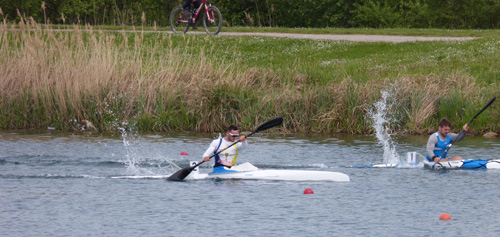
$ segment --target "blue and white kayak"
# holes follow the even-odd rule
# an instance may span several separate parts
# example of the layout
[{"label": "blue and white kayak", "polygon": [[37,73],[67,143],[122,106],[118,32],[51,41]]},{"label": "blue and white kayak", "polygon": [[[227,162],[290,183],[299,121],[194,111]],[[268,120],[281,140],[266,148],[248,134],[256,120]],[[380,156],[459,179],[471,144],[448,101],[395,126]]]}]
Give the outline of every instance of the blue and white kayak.
[{"label": "blue and white kayak", "polygon": [[423,161],[424,165],[425,168],[434,169],[500,169],[500,160],[475,159],[469,159],[465,160],[455,160],[439,162],[438,163],[425,160]]},{"label": "blue and white kayak", "polygon": [[[409,152],[408,154],[407,163],[386,164],[364,165],[355,165],[351,167],[356,168],[415,168],[422,167],[432,169],[500,169],[500,160],[476,159],[459,160],[445,161],[437,163],[429,161],[423,156],[415,152]],[[421,162],[417,162],[417,156],[421,157],[423,161]]]},{"label": "blue and white kayak", "polygon": [[432,169],[500,169],[500,160],[475,159],[459,160],[445,161],[437,163],[425,160],[420,163],[408,163],[386,164],[362,165],[353,165],[352,168],[417,168],[422,167]]},{"label": "blue and white kayak", "polygon": [[187,180],[192,179],[196,180],[199,179],[228,179],[251,180],[266,180],[289,181],[327,181],[346,182],[350,181],[349,176],[343,173],[326,171],[298,170],[274,170],[260,169],[247,162],[240,165],[234,166],[230,169],[226,169],[230,172],[210,173],[199,173],[199,170],[195,169],[190,175],[186,177]]}]

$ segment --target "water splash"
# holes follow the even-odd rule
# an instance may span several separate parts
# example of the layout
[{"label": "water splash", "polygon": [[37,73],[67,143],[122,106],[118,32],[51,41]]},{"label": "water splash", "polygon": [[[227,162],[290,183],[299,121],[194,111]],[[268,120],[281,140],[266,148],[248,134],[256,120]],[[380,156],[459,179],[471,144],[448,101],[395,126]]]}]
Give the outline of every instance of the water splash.
[{"label": "water splash", "polygon": [[126,174],[131,175],[144,175],[142,174],[152,175],[152,173],[147,170],[140,167],[140,163],[136,149],[137,142],[136,141],[137,134],[132,131],[131,125],[126,121],[120,121],[118,117],[118,112],[115,112],[105,97],[104,102],[106,116],[112,119],[108,123],[110,126],[119,131],[120,131],[123,144],[126,152],[124,161],[126,169]]},{"label": "water splash", "polygon": [[383,162],[386,164],[393,164],[400,163],[400,156],[396,153],[396,149],[391,137],[390,122],[391,124],[390,113],[392,105],[391,100],[392,95],[390,90],[388,91],[381,91],[382,96],[380,100],[375,103],[375,111],[373,110],[370,111],[370,115],[373,121],[373,126],[375,130],[375,134],[379,144],[383,145]]},{"label": "water splash", "polygon": [[171,161],[166,157],[162,155],[154,154],[138,150],[140,148],[139,135],[128,127],[126,123],[122,123],[122,126],[116,127],[121,133],[122,140],[125,150],[125,159],[126,175],[135,176],[145,176],[166,175],[176,170],[180,169],[175,163]]},{"label": "water splash", "polygon": [[146,172],[149,170],[145,169],[142,169],[138,160],[138,157],[135,145],[136,145],[135,140],[133,134],[129,134],[129,133],[125,127],[119,127],[117,128],[121,133],[122,141],[126,152],[125,157],[125,161],[126,173],[130,175],[144,175],[145,171],[147,175],[152,175],[152,173],[150,172]]}]

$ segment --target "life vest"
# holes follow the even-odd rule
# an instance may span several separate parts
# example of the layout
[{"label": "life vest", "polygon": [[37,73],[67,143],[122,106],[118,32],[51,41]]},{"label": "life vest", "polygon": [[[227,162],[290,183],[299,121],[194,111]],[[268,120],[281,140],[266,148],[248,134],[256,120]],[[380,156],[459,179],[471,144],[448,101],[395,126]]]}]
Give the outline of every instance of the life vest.
[{"label": "life vest", "polygon": [[230,167],[234,166],[235,162],[237,158],[238,154],[237,144],[234,145],[234,148],[236,153],[230,163],[228,159],[229,153],[224,153],[222,154],[226,157],[221,158],[219,153],[218,155],[217,153],[222,143],[222,139],[224,138],[220,138],[220,141],[218,146],[216,150],[215,148],[214,154],[215,160],[214,168],[217,167],[221,166]]},{"label": "life vest", "polygon": [[[449,133],[444,141],[443,140],[442,142],[437,131],[432,135],[437,137],[437,142],[433,151],[435,156],[441,158],[441,159],[446,158],[447,153],[443,154],[446,149],[451,142],[452,141],[450,136]],[[432,161],[432,160],[427,154],[426,158],[430,161]]]}]

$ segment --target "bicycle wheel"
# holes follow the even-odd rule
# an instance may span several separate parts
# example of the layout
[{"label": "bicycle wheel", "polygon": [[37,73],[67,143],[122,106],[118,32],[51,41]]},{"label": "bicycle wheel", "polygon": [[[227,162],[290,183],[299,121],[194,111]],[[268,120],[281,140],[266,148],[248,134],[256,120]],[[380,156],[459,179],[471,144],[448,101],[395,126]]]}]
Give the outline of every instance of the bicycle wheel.
[{"label": "bicycle wheel", "polygon": [[183,7],[181,6],[176,6],[171,12],[170,17],[169,19],[171,28],[174,33],[183,33],[187,32],[188,28],[188,21],[187,16],[183,14]]},{"label": "bicycle wheel", "polygon": [[222,16],[220,10],[216,7],[211,5],[208,9],[208,16],[205,12],[203,20],[203,24],[205,31],[209,34],[216,35],[220,32],[222,25]]}]

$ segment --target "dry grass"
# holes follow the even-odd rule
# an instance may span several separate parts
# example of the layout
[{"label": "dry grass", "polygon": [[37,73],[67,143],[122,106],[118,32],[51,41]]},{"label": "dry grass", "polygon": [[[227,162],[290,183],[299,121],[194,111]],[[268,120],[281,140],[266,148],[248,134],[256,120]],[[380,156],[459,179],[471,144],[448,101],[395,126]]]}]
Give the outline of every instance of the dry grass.
[{"label": "dry grass", "polygon": [[[392,86],[394,97],[393,115],[397,117],[396,129],[409,133],[425,133],[435,122],[444,94],[454,93],[475,102],[484,100],[478,92],[485,85],[478,85],[473,78],[455,74],[448,77],[433,75],[402,76],[395,79],[376,78],[365,81],[353,80],[348,76],[341,81],[333,80],[324,85],[312,83],[309,75],[290,69],[285,75],[272,69],[257,67],[241,67],[237,52],[228,58],[217,58],[206,56],[216,53],[212,38],[203,36],[184,36],[183,43],[188,46],[197,42],[196,37],[202,37],[205,43],[199,51],[186,47],[176,47],[171,34],[159,33],[147,38],[142,31],[113,33],[96,30],[89,26],[74,26],[73,31],[55,31],[44,28],[33,21],[22,19],[17,29],[4,23],[0,26],[1,32],[0,55],[0,92],[1,104],[0,127],[5,129],[54,127],[64,130],[89,128],[88,121],[99,130],[114,130],[126,124],[139,130],[172,131],[186,130],[202,132],[220,131],[229,124],[235,123],[250,131],[255,125],[277,116],[283,116],[285,121],[281,132],[358,133],[372,133],[371,122],[366,115],[375,102],[379,100],[381,90]],[[495,126],[484,125],[489,129]]]},{"label": "dry grass", "polygon": [[[214,49],[205,49],[194,58],[191,53],[173,48],[170,34],[164,34],[160,38],[146,39],[141,32],[114,34],[106,34],[101,31],[96,32],[89,26],[85,26],[85,33],[77,26],[70,32],[54,31],[42,28],[31,20],[23,21],[19,24],[20,30],[9,29],[6,24],[2,25],[2,38],[0,76],[2,81],[0,89],[3,110],[9,112],[2,120],[2,128],[36,128],[54,126],[64,129],[72,128],[74,122],[90,121],[101,130],[113,130],[122,122],[138,119],[162,117],[162,112],[169,114],[161,123],[173,120],[174,127],[167,124],[155,124],[149,129],[162,130],[172,130],[187,129],[199,131],[213,131],[241,119],[242,115],[239,109],[231,112],[231,117],[226,116],[226,99],[236,100],[225,95],[227,90],[234,88],[248,87],[258,90],[279,85],[275,76],[253,68],[242,72],[235,71],[233,62],[220,61],[215,62],[204,55]],[[179,122],[180,114],[192,118],[196,116],[195,120]],[[189,44],[191,39],[187,38],[185,44]]]}]

